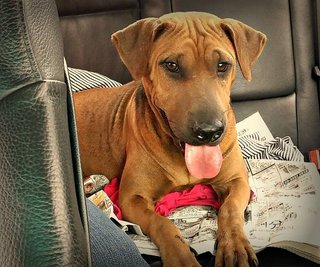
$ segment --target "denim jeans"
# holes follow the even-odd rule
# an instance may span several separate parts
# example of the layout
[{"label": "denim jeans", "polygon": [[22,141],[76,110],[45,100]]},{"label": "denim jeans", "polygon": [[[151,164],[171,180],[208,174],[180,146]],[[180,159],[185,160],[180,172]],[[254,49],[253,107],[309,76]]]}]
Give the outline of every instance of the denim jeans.
[{"label": "denim jeans", "polygon": [[89,227],[92,259],[93,267],[111,266],[112,267],[119,266],[123,267],[128,266],[149,266],[140,254],[134,242],[105,215],[91,201],[87,200],[88,217],[89,221]]}]

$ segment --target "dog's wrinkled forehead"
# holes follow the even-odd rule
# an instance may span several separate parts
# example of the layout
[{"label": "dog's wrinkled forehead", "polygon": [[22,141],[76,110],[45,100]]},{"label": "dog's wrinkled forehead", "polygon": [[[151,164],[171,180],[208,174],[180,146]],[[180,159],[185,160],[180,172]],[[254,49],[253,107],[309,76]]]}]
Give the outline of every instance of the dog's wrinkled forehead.
[{"label": "dog's wrinkled forehead", "polygon": [[[220,46],[224,50],[229,50],[230,54],[228,55],[234,55],[234,48],[228,36],[219,23],[222,20],[218,17],[207,13],[195,12],[181,12],[177,13],[165,15],[156,20],[155,23],[157,29],[154,40],[155,40],[155,47],[153,47],[151,51],[158,50],[160,46],[167,55],[170,50],[180,50],[180,53],[183,53],[183,47],[192,47],[189,53],[193,52],[197,53],[201,51],[204,52],[204,49],[210,46],[212,50]],[[200,57],[205,55],[200,53]]]},{"label": "dog's wrinkled forehead", "polygon": [[224,36],[227,41],[232,43],[238,61],[243,74],[247,80],[251,80],[251,65],[259,56],[265,44],[266,40],[265,35],[257,31],[245,24],[233,19],[221,19],[214,15],[208,13],[196,12],[178,12],[165,15],[159,18],[148,18],[140,20],[117,32],[112,35],[112,41],[116,47],[122,60],[129,70],[134,79],[139,79],[148,74],[148,62],[152,48],[157,40],[167,42],[176,43],[183,39],[183,34],[187,33],[189,37],[195,40],[200,36],[209,35]]},{"label": "dog's wrinkled forehead", "polygon": [[179,31],[183,31],[192,33],[192,32],[200,34],[211,34],[213,30],[221,34],[222,32],[221,28],[217,28],[217,24],[221,19],[214,15],[208,13],[198,12],[179,12],[167,14],[159,18],[156,22],[159,24],[164,24],[168,23],[175,27],[175,30]]},{"label": "dog's wrinkled forehead", "polygon": [[163,16],[154,22],[157,26],[157,33],[155,38],[163,39],[161,37],[170,39],[170,37],[173,39],[182,41],[186,38],[190,39],[194,41],[194,43],[198,43],[198,39],[215,36],[216,40],[221,39],[228,40],[227,36],[224,31],[219,24],[220,18],[216,16],[210,14],[198,12],[178,12],[180,13],[168,14]]}]

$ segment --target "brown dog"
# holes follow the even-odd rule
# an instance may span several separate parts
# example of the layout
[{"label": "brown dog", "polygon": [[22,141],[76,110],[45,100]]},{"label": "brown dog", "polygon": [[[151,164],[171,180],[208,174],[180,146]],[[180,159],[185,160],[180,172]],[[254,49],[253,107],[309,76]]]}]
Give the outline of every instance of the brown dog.
[{"label": "brown dog", "polygon": [[211,184],[222,202],[218,217],[218,246],[215,266],[246,266],[258,264],[256,256],[243,231],[244,211],[248,203],[250,192],[246,171],[237,140],[234,117],[230,103],[230,89],[235,77],[237,60],[245,79],[251,80],[251,66],[260,54],[267,39],[263,34],[238,21],[230,19],[222,19],[207,13],[190,12],[169,14],[158,19],[154,18],[143,19],[114,34],[112,40],[120,55],[135,81],[115,89],[92,89],[74,95],[82,165],[84,177],[93,174],[103,174],[109,177],[121,177],[120,190],[120,205],[125,219],[137,223],[159,248],[162,259],[165,266],[200,266],[178,230],[167,218],[157,215],[154,211],[154,202],[169,192],[181,190],[199,183]]}]

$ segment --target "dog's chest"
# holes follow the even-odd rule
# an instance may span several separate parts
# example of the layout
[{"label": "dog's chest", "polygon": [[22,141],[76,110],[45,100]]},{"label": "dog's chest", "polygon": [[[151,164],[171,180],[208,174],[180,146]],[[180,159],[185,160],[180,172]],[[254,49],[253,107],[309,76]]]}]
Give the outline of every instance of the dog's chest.
[{"label": "dog's chest", "polygon": [[182,191],[193,186],[197,184],[208,184],[213,179],[197,179],[190,175],[186,167],[184,166],[177,166],[168,178],[171,182],[172,186],[172,190],[169,191]]}]

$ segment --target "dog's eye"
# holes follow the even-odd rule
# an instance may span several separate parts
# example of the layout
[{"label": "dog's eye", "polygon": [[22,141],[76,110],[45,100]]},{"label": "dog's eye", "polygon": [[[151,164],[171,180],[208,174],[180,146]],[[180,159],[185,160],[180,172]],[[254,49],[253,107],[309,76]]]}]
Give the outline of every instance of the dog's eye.
[{"label": "dog's eye", "polygon": [[178,73],[180,71],[179,66],[177,63],[173,62],[165,62],[165,65],[168,70],[169,71],[174,73]]},{"label": "dog's eye", "polygon": [[227,62],[219,62],[217,66],[217,70],[218,74],[223,74],[223,73],[227,72],[230,66],[231,65]]}]

